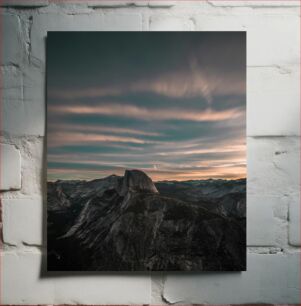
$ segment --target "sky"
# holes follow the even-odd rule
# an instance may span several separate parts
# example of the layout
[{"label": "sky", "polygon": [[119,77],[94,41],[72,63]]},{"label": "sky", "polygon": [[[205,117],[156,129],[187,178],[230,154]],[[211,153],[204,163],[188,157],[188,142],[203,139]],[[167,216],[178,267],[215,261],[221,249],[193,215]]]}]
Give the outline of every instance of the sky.
[{"label": "sky", "polygon": [[139,169],[145,172],[155,181],[169,180],[234,179],[246,177],[246,32],[48,32],[47,41],[47,160],[48,164],[47,179],[51,181],[59,179],[82,179],[87,180],[105,177],[113,174],[123,175],[125,169]]}]

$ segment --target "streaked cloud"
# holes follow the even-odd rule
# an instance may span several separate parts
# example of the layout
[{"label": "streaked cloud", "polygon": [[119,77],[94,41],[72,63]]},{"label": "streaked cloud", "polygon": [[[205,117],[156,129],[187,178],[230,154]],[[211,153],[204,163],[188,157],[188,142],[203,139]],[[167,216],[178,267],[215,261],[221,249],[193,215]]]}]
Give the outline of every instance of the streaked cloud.
[{"label": "streaked cloud", "polygon": [[50,123],[47,127],[53,131],[84,132],[100,133],[121,134],[126,134],[144,136],[160,136],[165,134],[154,132],[146,131],[135,129],[118,127],[114,127],[99,125],[79,125],[62,123],[60,124]]},{"label": "streaked cloud", "polygon": [[209,108],[203,111],[181,109],[172,107],[165,109],[156,109],[139,107],[132,105],[112,104],[108,103],[108,105],[88,106],[79,106],[57,105],[49,108],[51,112],[66,114],[94,114],[124,117],[148,120],[179,120],[204,121],[219,121],[238,118],[244,115],[244,110],[238,109],[230,109],[222,111],[216,111]]},{"label": "streaked cloud", "polygon": [[203,149],[195,149],[191,150],[187,149],[178,150],[171,152],[160,152],[156,153],[157,155],[162,156],[171,156],[180,155],[178,156],[189,155],[215,153],[224,153],[231,152],[229,153],[240,152],[245,152],[247,146],[243,145],[231,145],[229,146],[222,147],[218,147]]},{"label": "streaked cloud", "polygon": [[151,141],[147,141],[142,139],[131,137],[117,136],[113,135],[99,134],[81,133],[77,132],[58,132],[56,133],[51,133],[49,136],[49,141],[51,146],[53,147],[61,145],[74,144],[92,143],[96,142],[97,143],[127,143],[140,144],[151,143]]},{"label": "streaked cloud", "polygon": [[47,45],[48,64],[47,68],[48,168],[48,179],[90,179],[104,177],[112,174],[123,175],[126,168],[137,168],[146,172],[154,181],[165,180],[182,180],[216,178],[232,179],[246,176],[246,141],[245,137],[246,103],[246,73],[245,34],[237,32],[153,33],[104,33],[60,33],[53,35]]},{"label": "streaked cloud", "polygon": [[86,98],[92,98],[112,96],[119,96],[130,93],[151,92],[161,95],[174,98],[204,97],[210,105],[212,102],[213,96],[234,95],[241,95],[245,93],[245,80],[230,75],[212,75],[203,72],[192,65],[193,67],[189,72],[178,74],[176,73],[162,77],[157,78],[153,80],[140,80],[130,84],[126,83],[117,87],[111,86],[104,87],[100,86],[96,87],[90,87],[83,89],[77,89],[70,91],[56,89],[51,92],[50,98],[55,99],[63,99],[70,100]]}]

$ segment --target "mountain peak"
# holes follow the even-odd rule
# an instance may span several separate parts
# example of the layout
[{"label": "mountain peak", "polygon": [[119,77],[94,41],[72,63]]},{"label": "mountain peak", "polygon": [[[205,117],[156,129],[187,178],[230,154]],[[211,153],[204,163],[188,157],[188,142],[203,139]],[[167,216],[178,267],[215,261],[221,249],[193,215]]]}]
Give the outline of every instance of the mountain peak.
[{"label": "mountain peak", "polygon": [[125,172],[122,185],[121,194],[124,195],[128,193],[126,192],[141,192],[154,193],[158,193],[158,191],[151,179],[151,178],[146,175],[143,171],[133,169],[135,170],[125,170]]}]

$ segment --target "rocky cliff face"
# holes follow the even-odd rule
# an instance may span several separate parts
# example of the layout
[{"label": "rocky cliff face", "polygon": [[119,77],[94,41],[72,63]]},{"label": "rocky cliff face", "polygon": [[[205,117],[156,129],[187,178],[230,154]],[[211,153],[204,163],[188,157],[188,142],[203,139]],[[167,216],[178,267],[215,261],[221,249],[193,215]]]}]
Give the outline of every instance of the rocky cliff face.
[{"label": "rocky cliff face", "polygon": [[[246,266],[246,247],[245,219],[243,215],[224,213],[220,207],[224,205],[227,212],[231,210],[222,200],[211,202],[212,207],[208,208],[210,201],[202,204],[200,199],[183,201],[185,200],[160,194],[150,178],[139,170],[126,171],[124,177],[110,177],[105,179],[88,182],[73,182],[73,187],[61,181],[52,184],[62,189],[58,198],[58,189],[51,185],[49,196],[53,207],[53,199],[62,199],[68,204],[64,209],[63,215],[70,221],[61,230],[53,231],[53,227],[61,225],[55,220],[59,210],[48,210],[48,217],[52,219],[48,227],[50,234],[48,248],[49,252],[48,265],[49,270],[100,270],[111,271],[180,270],[184,271],[199,270],[244,270]],[[239,206],[232,197],[231,207],[242,206],[246,203],[238,199]]]},{"label": "rocky cliff face", "polygon": [[154,193],[158,193],[157,189],[150,178],[143,172],[138,170],[126,170],[125,173],[123,180],[121,192],[121,195],[125,196],[128,192]]}]

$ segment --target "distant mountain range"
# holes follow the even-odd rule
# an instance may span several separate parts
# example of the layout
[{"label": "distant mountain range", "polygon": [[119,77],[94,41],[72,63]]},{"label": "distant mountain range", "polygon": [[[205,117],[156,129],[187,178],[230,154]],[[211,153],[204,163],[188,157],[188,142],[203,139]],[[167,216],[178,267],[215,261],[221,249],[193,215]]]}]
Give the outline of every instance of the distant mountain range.
[{"label": "distant mountain range", "polygon": [[240,271],[246,269],[246,180],[198,180],[181,182],[173,181],[165,181],[154,183],[144,172],[137,170],[126,170],[124,177],[113,175],[105,178],[88,181],[75,180],[48,182],[48,270],[55,271],[195,271]]}]

